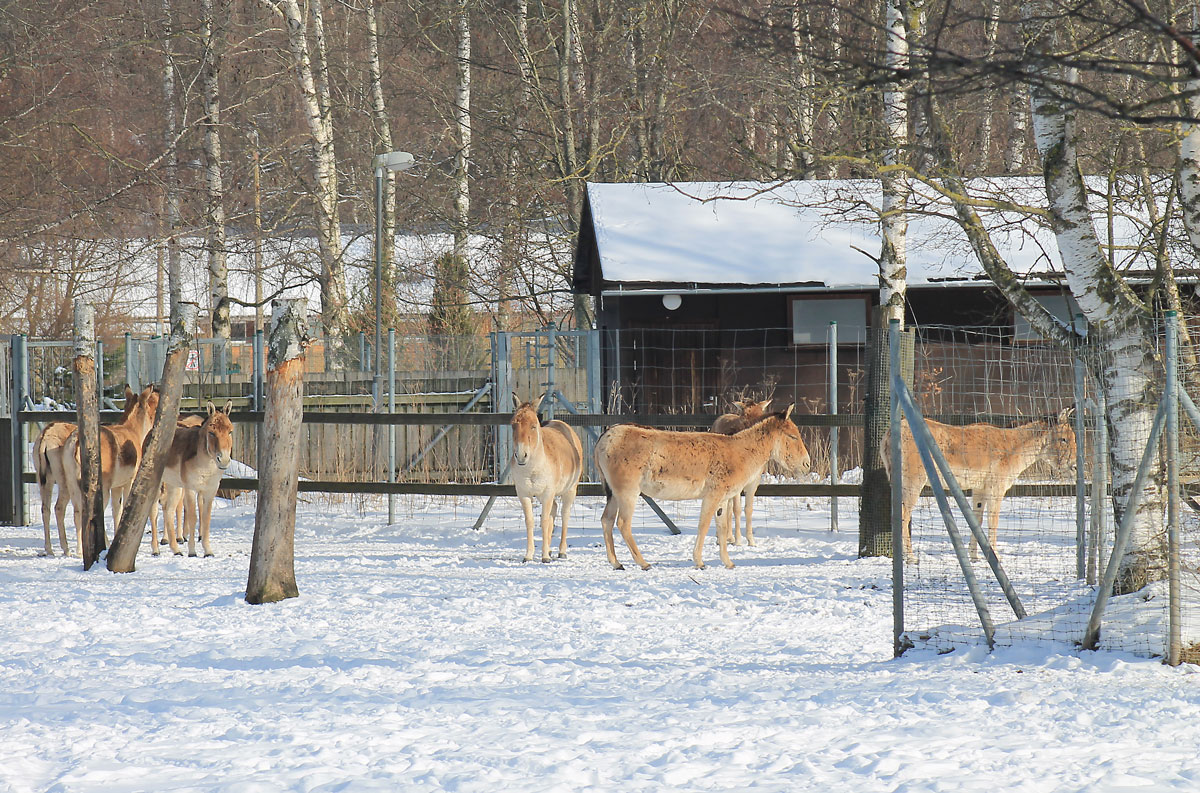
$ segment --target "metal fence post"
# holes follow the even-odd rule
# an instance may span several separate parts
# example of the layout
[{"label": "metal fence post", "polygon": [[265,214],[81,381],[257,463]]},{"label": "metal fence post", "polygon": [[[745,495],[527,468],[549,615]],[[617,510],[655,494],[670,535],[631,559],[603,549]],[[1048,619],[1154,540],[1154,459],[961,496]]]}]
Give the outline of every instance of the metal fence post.
[{"label": "metal fence post", "polygon": [[[603,410],[603,398],[601,384],[600,331],[596,329],[585,330],[586,338],[587,364],[587,383],[589,399],[589,412],[599,415]],[[597,479],[594,460],[594,450],[595,442],[590,433],[585,433],[585,466],[590,480]]]},{"label": "metal fence post", "polygon": [[[510,412],[514,390],[511,360],[511,347],[512,335],[508,332],[501,331],[493,334],[494,351],[493,356],[493,375],[495,387],[492,397],[493,412],[500,413]],[[496,425],[496,447],[494,464],[496,471],[496,482],[501,483],[511,455],[511,428],[506,425]]]},{"label": "metal fence post", "polygon": [[901,474],[902,466],[899,390],[896,386],[896,380],[901,377],[900,362],[900,323],[898,319],[891,319],[888,328],[890,388],[890,468],[893,473],[891,479],[891,538],[893,585],[893,615],[894,653],[898,658],[904,651],[904,552],[903,543]]},{"label": "metal fence post", "polygon": [[[829,324],[829,356],[828,411],[831,416],[837,414],[838,406],[838,343],[837,322],[832,320]],[[839,482],[839,460],[838,455],[839,429],[835,422],[830,428],[830,441],[829,462],[831,486],[836,487]],[[839,531],[838,498],[835,491],[830,497],[830,531]]]},{"label": "metal fence post", "polygon": [[97,378],[97,394],[102,406],[104,395],[105,367],[104,366],[104,345],[102,340],[97,339],[95,345],[96,376]]},{"label": "metal fence post", "polygon": [[1165,366],[1166,370],[1165,397],[1167,404],[1166,431],[1167,458],[1167,537],[1168,613],[1169,617],[1167,659],[1168,665],[1177,666],[1180,662],[1182,652],[1180,586],[1180,545],[1178,503],[1179,499],[1179,447],[1178,424],[1179,413],[1178,356],[1178,318],[1175,311],[1166,311],[1165,316]]},{"label": "metal fence post", "polygon": [[257,413],[263,409],[262,393],[263,373],[262,357],[263,353],[263,334],[261,330],[256,330],[252,341],[252,373],[251,377],[253,393],[252,397],[254,409]]},{"label": "metal fence post", "polygon": [[1109,539],[1109,517],[1112,507],[1109,491],[1109,439],[1107,425],[1107,399],[1102,389],[1097,389],[1095,403],[1095,469],[1093,473],[1094,500],[1097,505],[1094,517],[1095,548],[1094,553],[1097,568],[1088,583],[1096,584],[1101,571],[1106,568],[1108,561],[1107,550]]},{"label": "metal fence post", "polygon": [[[387,337],[388,375],[388,408],[389,414],[395,414],[396,404],[395,330],[389,327]],[[388,424],[388,482],[393,483],[397,482],[396,469],[396,425]],[[388,493],[388,526],[393,525],[395,521],[395,493]]]},{"label": "metal fence post", "polygon": [[14,524],[19,525],[29,524],[27,489],[22,476],[25,464],[28,432],[24,423],[19,420],[18,414],[24,407],[28,397],[29,375],[28,338],[22,334],[12,336],[12,402],[11,406],[12,426],[12,468],[14,479],[12,486]]},{"label": "metal fence post", "polygon": [[[265,410],[264,380],[265,370],[265,362],[264,335],[262,329],[256,329],[254,336],[252,356],[253,360],[252,365],[253,399],[255,412],[261,412]],[[254,428],[255,436],[255,471],[261,470],[264,422],[257,421]]]},{"label": "metal fence post", "polygon": [[124,334],[125,368],[125,378],[126,382],[135,393],[141,393],[140,379],[137,364],[135,357],[134,346],[131,333],[127,332]]},{"label": "metal fence post", "polygon": [[[548,420],[554,420],[554,406],[556,401],[554,397],[556,388],[555,371],[557,352],[556,327],[554,322],[549,322],[545,328],[548,335],[547,346],[548,355],[547,360],[547,371],[546,394],[549,398],[546,415]],[[545,399],[542,406],[547,406]]]},{"label": "metal fence post", "polygon": [[1074,365],[1074,379],[1075,401],[1074,427],[1076,442],[1076,577],[1082,579],[1086,578],[1087,556],[1086,482],[1085,471],[1085,428],[1083,410],[1085,399],[1085,366],[1077,354],[1073,359]]}]

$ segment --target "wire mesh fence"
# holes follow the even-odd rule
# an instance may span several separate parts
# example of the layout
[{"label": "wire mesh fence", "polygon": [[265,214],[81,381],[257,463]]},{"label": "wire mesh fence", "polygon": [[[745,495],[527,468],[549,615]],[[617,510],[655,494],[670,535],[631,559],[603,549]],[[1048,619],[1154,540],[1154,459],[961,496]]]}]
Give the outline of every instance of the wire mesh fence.
[{"label": "wire mesh fence", "polygon": [[[919,329],[911,389],[926,418],[957,421],[976,416],[1001,426],[1053,428],[1054,417],[1071,406],[1078,410],[1076,466],[1044,454],[1026,456],[1018,486],[1003,500],[995,549],[1002,572],[994,574],[976,557],[965,570],[935,498],[921,497],[911,517],[912,554],[904,560],[903,619],[909,641],[941,647],[992,640],[999,645],[1045,640],[1116,649],[1176,660],[1200,660],[1200,504],[1188,492],[1200,473],[1200,434],[1185,417],[1176,436],[1168,417],[1176,390],[1167,369],[1179,358],[1182,398],[1197,380],[1196,358],[1186,340],[1180,357],[1168,343],[1174,318],[1103,336],[1094,335],[1073,355],[1058,346],[1014,340],[1006,329]],[[995,472],[1024,440],[1013,434],[1010,442],[974,450]],[[962,450],[939,440],[952,469]],[[952,514],[964,539],[971,535],[957,509]],[[978,487],[969,496],[974,509],[983,504]],[[1012,598],[1002,592],[1002,575],[1012,582]]]}]

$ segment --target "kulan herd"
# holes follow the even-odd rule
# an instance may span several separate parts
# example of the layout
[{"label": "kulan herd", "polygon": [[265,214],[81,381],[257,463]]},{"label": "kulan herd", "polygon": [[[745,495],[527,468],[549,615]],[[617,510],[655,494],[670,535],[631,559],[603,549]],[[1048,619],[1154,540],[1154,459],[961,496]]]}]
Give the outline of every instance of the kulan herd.
[{"label": "kulan herd", "polygon": [[[772,463],[789,476],[798,477],[810,470],[810,456],[792,416],[794,405],[771,414],[768,400],[735,402],[735,412],[719,416],[709,432],[662,430],[635,424],[615,424],[601,435],[594,449],[595,466],[608,498],[601,519],[607,557],[614,569],[624,569],[616,554],[613,531],[616,525],[636,565],[649,569],[630,530],[637,498],[702,501],[692,562],[704,569],[703,548],[710,524],[716,519],[719,554],[724,567],[733,568],[727,545],[741,543],[739,517],[744,514],[746,543],[755,545],[752,523],[754,497],[766,467]],[[972,491],[972,506],[980,522],[986,509],[991,546],[996,547],[999,514],[1005,494],[1023,472],[1040,461],[1061,470],[1072,466],[1077,448],[1068,410],[1054,419],[1007,428],[986,424],[951,426],[928,421],[929,429],[962,486]],[[539,414],[542,398],[524,403],[514,397],[516,408],[511,418],[513,453],[509,468],[528,531],[524,561],[535,557],[534,499],[541,504],[541,562],[550,562],[554,525],[561,524],[557,558],[566,558],[568,522],[584,466],[583,448],[575,431],[563,421],[542,421]],[[212,504],[223,473],[232,460],[233,426],[229,418],[231,401],[219,410],[209,401],[206,415],[180,418],[166,463],[158,500],[163,512],[163,544],[181,556],[180,541],[186,531],[189,555],[196,556],[195,535],[198,526],[204,556],[211,556],[210,531]],[[67,499],[73,504],[76,527],[82,525],[83,495],[80,488],[78,431],[74,424],[56,421],[45,426],[33,444],[32,458],[40,489],[46,556],[53,556],[49,520],[54,486],[59,490],[53,506],[63,555],[70,553],[64,521]],[[150,431],[160,395],[152,386],[135,395],[127,385],[125,413],[119,422],[101,427],[101,489],[104,502],[111,501],[114,525],[118,524]],[[912,558],[911,515],[927,479],[908,424],[903,425],[902,520],[906,557]],[[151,515],[150,552],[158,555],[157,506]],[[883,462],[889,461],[885,443]]]},{"label": "kulan herd", "polygon": [[[162,506],[164,541],[177,556],[182,554],[178,544],[186,530],[190,557],[195,555],[195,531],[198,524],[204,556],[211,556],[210,533],[211,508],[222,474],[232,459],[233,425],[229,418],[232,401],[219,410],[209,401],[206,416],[184,416],[177,424],[164,469],[158,504],[151,516],[151,553],[159,555],[156,512]],[[41,498],[46,556],[53,556],[50,521],[53,490],[58,487],[57,499],[52,502],[63,555],[71,555],[65,525],[66,503],[71,502],[76,529],[76,548],[82,548],[81,526],[85,500],[80,484],[80,456],[78,427],[72,423],[56,421],[47,424],[34,440],[31,455]],[[158,405],[159,393],[153,385],[136,394],[126,385],[124,415],[118,423],[100,426],[100,494],[104,504],[111,502],[113,525],[119,524],[123,506],[137,472]]]}]

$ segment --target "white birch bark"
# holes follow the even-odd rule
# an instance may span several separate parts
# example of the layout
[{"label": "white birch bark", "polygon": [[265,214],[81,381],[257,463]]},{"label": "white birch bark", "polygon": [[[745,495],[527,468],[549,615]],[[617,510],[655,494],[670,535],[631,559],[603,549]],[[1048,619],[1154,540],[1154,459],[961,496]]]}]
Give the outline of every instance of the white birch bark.
[{"label": "white birch bark", "polygon": [[884,168],[881,174],[882,201],[881,224],[882,248],[879,263],[880,298],[887,320],[898,319],[903,327],[905,319],[907,218],[906,213],[909,189],[907,178],[901,168],[908,141],[908,118],[907,81],[899,77],[908,68],[909,52],[909,22],[907,0],[887,0],[885,15],[885,65],[893,79],[883,96],[884,125],[888,138],[888,146],[884,155]]},{"label": "white birch bark", "polygon": [[220,133],[220,99],[219,80],[221,65],[220,23],[216,16],[219,10],[214,4],[214,0],[202,0],[202,39],[204,43],[204,54],[201,68],[205,110],[203,144],[205,167],[206,199],[206,250],[211,310],[211,333],[223,345],[218,355],[223,356],[231,336],[224,203],[224,195]]},{"label": "white birch bark", "polygon": [[[341,255],[340,221],[338,203],[338,187],[331,108],[328,103],[328,77],[325,65],[322,8],[320,0],[310,0],[309,9],[313,20],[314,42],[310,43],[307,22],[296,0],[280,0],[279,4],[271,6],[283,15],[291,53],[300,91],[301,106],[312,142],[317,234],[322,264],[320,283],[323,325],[326,335],[327,360],[340,356],[347,325],[346,288]],[[309,48],[314,50],[317,63],[315,69]],[[318,75],[324,75],[319,82]]]},{"label": "white birch bark", "polygon": [[[372,109],[380,152],[392,152],[394,147],[389,118],[382,88],[382,71],[376,6],[379,0],[369,0],[365,6],[369,59],[368,75]],[[383,188],[382,251],[382,280],[385,293],[385,306],[390,306],[395,282],[394,251],[395,244],[396,172],[385,168]]]},{"label": "white birch bark", "polygon": [[[1031,89],[1031,110],[1036,144],[1041,160],[1051,219],[1069,288],[1089,322],[1091,340],[1101,353],[1094,370],[1106,397],[1114,506],[1118,521],[1122,520],[1159,398],[1153,392],[1156,371],[1152,333],[1147,309],[1115,270],[1103,252],[1089,213],[1085,186],[1077,158],[1076,130],[1073,109],[1046,89],[1047,83],[1070,84],[1075,77],[1068,69],[1057,75],[1043,64],[1054,43],[1036,1],[1024,6],[1026,38],[1035,59],[1033,67],[1042,79]],[[1160,536],[1163,502],[1160,482],[1149,481],[1143,489],[1127,551],[1121,561],[1117,587],[1119,592],[1131,592],[1166,573]]]},{"label": "white birch bark", "polygon": [[468,256],[468,239],[470,216],[469,170],[471,159],[472,132],[471,119],[471,37],[469,12],[465,0],[459,0],[456,23],[457,37],[456,60],[456,72],[457,76],[454,112],[458,138],[458,145],[455,161],[455,223],[453,249],[454,255],[466,263]]},{"label": "white birch bark", "polygon": [[1028,99],[1028,88],[1021,83],[1013,86],[1009,104],[1010,132],[1005,151],[1004,161],[1006,173],[1022,173],[1028,166],[1026,155],[1027,148],[1026,143],[1029,125],[1028,118],[1030,106]]},{"label": "white birch bark", "polygon": [[[991,160],[993,118],[994,108],[991,106],[996,93],[990,84],[988,88],[984,93],[980,134],[980,148],[981,160],[986,169]],[[997,48],[1000,10],[1000,0],[991,0],[989,6],[984,28],[986,47],[985,56],[986,62],[990,63],[994,60]]]},{"label": "white birch bark", "polygon": [[[1184,226],[1192,248],[1200,254],[1200,121],[1182,124],[1179,148],[1179,189]],[[1182,86],[1186,101],[1186,109],[1191,118],[1200,120],[1200,75],[1193,74]],[[1197,16],[1196,5],[1193,4],[1193,18]],[[1200,36],[1194,40],[1200,44]]]},{"label": "white birch bark", "polygon": [[808,179],[813,177],[813,148],[815,117],[815,99],[813,95],[814,77],[807,55],[807,37],[802,31],[805,10],[801,0],[795,0],[791,6],[792,63],[797,94],[797,137],[790,166],[798,170],[800,179]]},{"label": "white birch bark", "polygon": [[178,114],[176,102],[175,66],[172,52],[173,32],[171,0],[161,0],[165,20],[164,45],[164,58],[162,78],[163,103],[166,116],[164,143],[167,149],[165,166],[166,261],[169,316],[173,319],[177,314],[177,308],[182,298],[181,263],[181,254],[178,236],[180,224],[180,195],[177,146],[178,128]]}]

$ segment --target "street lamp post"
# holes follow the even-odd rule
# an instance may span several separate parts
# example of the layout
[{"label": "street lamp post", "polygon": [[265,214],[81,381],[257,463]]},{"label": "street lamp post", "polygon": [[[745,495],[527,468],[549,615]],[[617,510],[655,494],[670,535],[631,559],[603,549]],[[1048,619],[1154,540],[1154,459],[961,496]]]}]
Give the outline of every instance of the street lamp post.
[{"label": "street lamp post", "polygon": [[381,403],[381,380],[382,358],[381,344],[382,334],[382,270],[383,248],[383,187],[385,171],[405,171],[414,164],[414,156],[408,152],[395,151],[375,155],[372,161],[375,177],[376,224],[375,235],[375,320],[373,382],[373,398],[377,411]]}]

